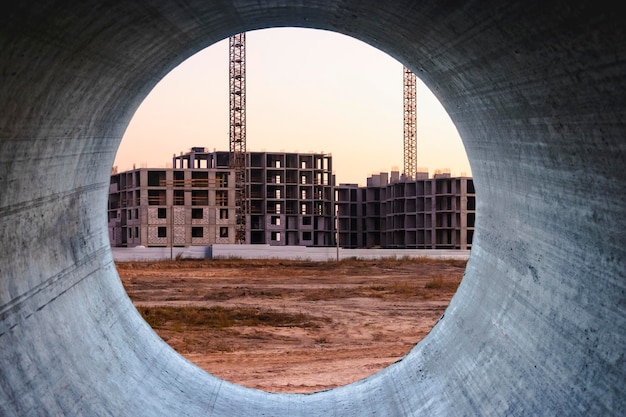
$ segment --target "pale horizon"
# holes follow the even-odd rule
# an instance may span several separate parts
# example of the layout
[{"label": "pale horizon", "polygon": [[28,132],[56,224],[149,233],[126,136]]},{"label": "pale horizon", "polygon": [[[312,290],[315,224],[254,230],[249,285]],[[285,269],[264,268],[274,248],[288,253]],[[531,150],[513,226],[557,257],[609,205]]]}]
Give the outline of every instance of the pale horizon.
[{"label": "pale horizon", "polygon": [[[353,183],[364,185],[367,177],[384,172],[403,171],[403,89],[402,64],[379,50],[350,37],[320,30],[282,28],[253,31],[246,34],[247,76],[247,151],[331,153],[336,183]],[[228,38],[195,54],[173,70],[161,80],[138,108],[125,133],[114,163],[119,172],[141,167],[160,168],[171,167],[172,157],[197,146],[219,151],[229,151]],[[472,175],[463,145],[455,127],[440,103],[418,78],[417,92],[417,167],[430,172],[449,169],[452,175]]]}]

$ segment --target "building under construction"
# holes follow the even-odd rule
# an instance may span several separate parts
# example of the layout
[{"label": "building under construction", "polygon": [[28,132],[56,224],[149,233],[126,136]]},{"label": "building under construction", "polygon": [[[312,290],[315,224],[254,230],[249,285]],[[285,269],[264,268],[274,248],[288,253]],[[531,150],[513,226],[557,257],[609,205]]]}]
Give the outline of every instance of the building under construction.
[{"label": "building under construction", "polygon": [[239,237],[240,220],[237,199],[236,175],[230,160],[231,152],[209,151],[202,147],[195,147],[189,152],[173,157],[172,168],[141,168],[111,175],[108,211],[110,241],[113,246],[185,246],[227,243],[241,243],[285,245],[329,246],[334,244],[334,229],[332,159],[331,155],[314,153],[246,152],[246,191],[248,212],[246,216],[243,243]]},{"label": "building under construction", "polygon": [[339,245],[345,248],[391,248],[424,249],[471,249],[474,229],[476,201],[472,177],[453,177],[448,173],[437,173],[430,179],[427,172],[416,173],[415,178],[409,178],[396,171],[372,176],[367,179],[367,186],[361,187],[354,184],[342,184],[336,187]]},{"label": "building under construction", "polygon": [[174,157],[171,169],[137,169],[112,176],[108,212],[110,240],[113,246],[171,246],[209,245],[224,243],[286,245],[401,248],[467,249],[471,247],[475,214],[475,199],[472,179],[465,177],[453,178],[441,174],[429,179],[427,173],[417,173],[417,78],[408,67],[403,67],[404,170],[401,174],[392,171],[390,179],[385,172],[369,178],[366,187],[343,184],[335,188],[331,155],[263,152],[246,152],[246,32],[229,37],[229,152],[209,152],[203,147],[192,148],[190,152]]},{"label": "building under construction", "polygon": [[318,153],[246,152],[246,188],[248,212],[245,223],[245,242],[238,241],[237,201],[234,172],[229,160],[230,152],[209,151],[199,146],[173,158],[172,168],[141,168],[111,175],[108,214],[111,246],[201,246],[225,243],[318,246],[336,246],[336,230],[339,235],[339,246],[347,248],[398,248],[471,249],[476,204],[472,179],[468,177],[452,177],[448,174],[438,174],[432,179],[425,173],[417,173],[414,179],[395,172],[376,175],[368,178],[366,187],[342,184],[336,187],[332,171],[332,155]]},{"label": "building under construction", "polygon": [[172,246],[208,245],[224,243],[286,245],[362,247],[466,249],[471,247],[475,209],[475,201],[472,178],[452,178],[448,175],[437,175],[432,179],[416,170],[417,114],[417,78],[407,67],[403,67],[404,173],[382,174],[369,178],[367,186],[345,185],[335,187],[331,155],[311,153],[246,152],[246,37],[244,32],[229,37],[229,152],[208,151],[202,147],[192,148],[190,152],[174,157],[171,169],[153,169],[143,168],[112,175],[111,180],[108,215],[110,239],[113,246]]}]

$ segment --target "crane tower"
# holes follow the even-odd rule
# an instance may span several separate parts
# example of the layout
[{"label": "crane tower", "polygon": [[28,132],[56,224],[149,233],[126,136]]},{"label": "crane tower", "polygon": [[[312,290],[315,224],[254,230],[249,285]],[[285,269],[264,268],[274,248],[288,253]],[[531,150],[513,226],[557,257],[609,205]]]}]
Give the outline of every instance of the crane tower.
[{"label": "crane tower", "polygon": [[416,86],[416,76],[407,67],[403,67],[403,86],[404,98],[403,102],[404,112],[404,175],[412,180],[417,170],[416,164],[417,154],[416,144],[417,122],[417,109]]},{"label": "crane tower", "polygon": [[235,180],[236,227],[235,242],[245,244],[246,230],[247,198],[245,178],[246,174],[246,83],[245,32],[229,37],[229,73],[230,107],[230,124],[229,139],[230,143],[229,158],[230,168],[234,170]]}]

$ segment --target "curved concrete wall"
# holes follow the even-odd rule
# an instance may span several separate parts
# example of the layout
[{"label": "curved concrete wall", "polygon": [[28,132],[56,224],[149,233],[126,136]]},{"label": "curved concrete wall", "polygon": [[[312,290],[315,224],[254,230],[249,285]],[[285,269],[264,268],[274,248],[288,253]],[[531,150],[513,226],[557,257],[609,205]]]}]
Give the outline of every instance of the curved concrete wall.
[{"label": "curved concrete wall", "polygon": [[[0,380],[0,413],[4,416],[70,415],[75,416],[325,416],[626,415],[624,347],[626,343],[625,148],[626,34],[619,13],[576,2],[489,2],[325,1],[121,1],[5,1],[0,8]],[[109,171],[124,128],[142,99],[166,72],[199,50],[236,32],[280,25],[322,28],[351,35],[391,54],[416,72],[439,97],[462,135],[472,167],[479,199],[476,239],[464,281],[439,324],[403,360],[366,379],[341,388],[308,395],[266,393],[232,385],[203,372],[168,348],[141,319],[126,295],[115,270],[107,238],[105,215]]]}]

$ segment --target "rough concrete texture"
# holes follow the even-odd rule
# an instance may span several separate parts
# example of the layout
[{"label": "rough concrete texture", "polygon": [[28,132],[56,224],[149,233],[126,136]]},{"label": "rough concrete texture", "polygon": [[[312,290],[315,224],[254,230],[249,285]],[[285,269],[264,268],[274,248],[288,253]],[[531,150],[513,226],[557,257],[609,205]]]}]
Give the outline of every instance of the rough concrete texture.
[{"label": "rough concrete texture", "polygon": [[[626,197],[626,101],[626,37],[623,13],[592,2],[526,1],[522,2],[362,1],[247,1],[165,0],[125,1],[4,1],[0,7],[0,341],[0,415],[9,416],[415,416],[541,415],[626,416],[625,348],[626,344]],[[105,213],[110,168],[123,131],[139,103],[168,71],[198,50],[237,32],[280,25],[321,28],[351,35],[385,51],[412,69],[437,94],[463,137],[473,171],[479,204],[474,245],[464,281],[441,321],[402,361],[364,380],[340,388],[309,395],[274,394],[248,389],[219,380],[187,362],[159,339],[134,309],[117,276],[108,242]]]}]

